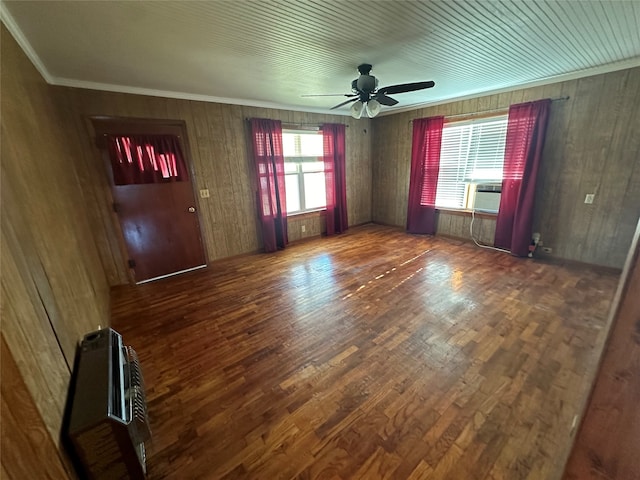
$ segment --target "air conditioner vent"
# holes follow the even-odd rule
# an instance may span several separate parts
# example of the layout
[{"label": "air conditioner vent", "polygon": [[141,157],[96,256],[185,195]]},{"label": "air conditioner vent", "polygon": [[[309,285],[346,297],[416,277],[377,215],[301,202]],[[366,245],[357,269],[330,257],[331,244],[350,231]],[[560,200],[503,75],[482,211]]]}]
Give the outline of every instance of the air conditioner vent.
[{"label": "air conditioner vent", "polygon": [[499,209],[501,193],[501,184],[478,184],[474,193],[472,206],[473,205],[473,210],[490,213],[497,213]]},{"label": "air conditioner vent", "polygon": [[498,183],[494,183],[490,184],[478,184],[476,188],[476,192],[481,192],[486,193],[490,192],[495,193],[501,193],[501,191],[502,185]]}]

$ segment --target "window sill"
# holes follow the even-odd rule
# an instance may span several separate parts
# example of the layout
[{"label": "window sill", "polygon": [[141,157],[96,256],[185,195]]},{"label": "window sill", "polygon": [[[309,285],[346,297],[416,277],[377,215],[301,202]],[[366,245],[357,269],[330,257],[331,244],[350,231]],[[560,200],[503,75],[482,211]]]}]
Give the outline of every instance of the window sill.
[{"label": "window sill", "polygon": [[[436,207],[436,211],[452,215],[467,216],[472,216],[472,211],[467,209],[453,209]],[[476,211],[474,215],[477,218],[497,219],[497,213],[492,213],[482,212]]]},{"label": "window sill", "polygon": [[326,214],[326,209],[322,209],[318,210],[310,211],[295,213],[287,214],[287,218],[290,219],[301,220],[307,218],[313,218],[327,215]]}]

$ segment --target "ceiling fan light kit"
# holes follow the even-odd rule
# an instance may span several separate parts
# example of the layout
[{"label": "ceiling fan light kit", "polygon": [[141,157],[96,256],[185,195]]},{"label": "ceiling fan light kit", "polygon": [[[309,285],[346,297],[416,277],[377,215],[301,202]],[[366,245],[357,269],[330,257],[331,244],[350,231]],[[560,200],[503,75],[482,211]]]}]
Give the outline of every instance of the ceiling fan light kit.
[{"label": "ceiling fan light kit", "polygon": [[357,119],[361,118],[363,110],[364,110],[364,104],[363,102],[358,100],[354,102],[350,109],[350,112],[352,117]]},{"label": "ceiling fan light kit", "polygon": [[372,118],[374,117],[380,112],[381,108],[381,104],[375,99],[372,99],[367,102],[366,106],[366,110],[369,117]]},{"label": "ceiling fan light kit", "polygon": [[343,95],[349,98],[349,99],[331,108],[333,110],[348,104],[353,103],[350,109],[351,116],[357,119],[361,118],[363,112],[366,108],[367,115],[372,118],[379,114],[382,106],[394,106],[399,102],[386,94],[396,94],[431,88],[436,85],[433,81],[429,81],[392,85],[378,89],[378,79],[370,74],[372,68],[372,64],[362,64],[358,66],[359,77],[351,82],[352,93]]}]

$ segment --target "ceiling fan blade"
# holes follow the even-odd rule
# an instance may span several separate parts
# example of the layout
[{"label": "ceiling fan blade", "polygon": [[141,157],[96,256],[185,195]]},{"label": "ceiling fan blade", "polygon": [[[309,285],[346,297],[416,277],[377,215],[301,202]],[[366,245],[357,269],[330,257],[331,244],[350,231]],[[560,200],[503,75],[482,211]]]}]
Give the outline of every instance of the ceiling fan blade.
[{"label": "ceiling fan blade", "polygon": [[403,84],[394,85],[380,88],[377,92],[384,95],[388,94],[392,94],[403,93],[418,90],[429,88],[433,87],[436,84],[432,81],[426,81],[424,82],[419,82]]},{"label": "ceiling fan blade", "polygon": [[330,109],[331,110],[338,108],[352,102],[354,102],[359,99],[358,98],[356,95],[356,98],[352,98],[335,106]]},{"label": "ceiling fan blade", "polygon": [[387,96],[383,93],[378,92],[375,97],[376,100],[381,104],[387,106],[392,106],[397,105],[398,101],[392,98]]},{"label": "ceiling fan blade", "polygon": [[332,96],[342,96],[349,97],[358,96],[355,94],[304,94],[300,96],[303,97],[313,97]]}]

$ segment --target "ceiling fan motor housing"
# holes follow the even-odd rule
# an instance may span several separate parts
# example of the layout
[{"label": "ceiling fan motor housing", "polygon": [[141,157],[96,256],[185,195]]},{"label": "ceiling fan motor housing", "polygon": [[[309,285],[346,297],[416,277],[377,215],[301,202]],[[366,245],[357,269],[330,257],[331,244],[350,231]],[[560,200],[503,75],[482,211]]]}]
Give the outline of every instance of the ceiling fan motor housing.
[{"label": "ceiling fan motor housing", "polygon": [[368,75],[361,75],[356,82],[357,90],[360,92],[369,93],[373,93],[377,86],[377,80],[374,76]]}]

